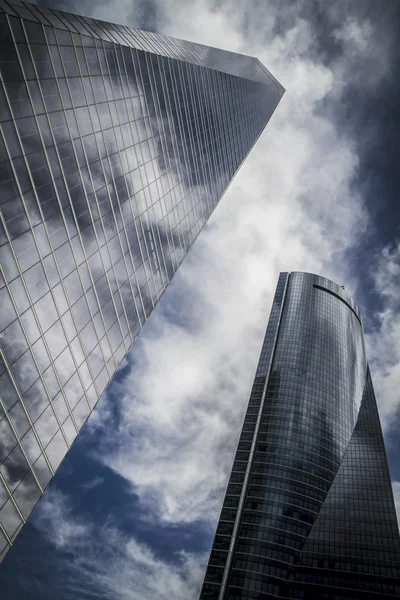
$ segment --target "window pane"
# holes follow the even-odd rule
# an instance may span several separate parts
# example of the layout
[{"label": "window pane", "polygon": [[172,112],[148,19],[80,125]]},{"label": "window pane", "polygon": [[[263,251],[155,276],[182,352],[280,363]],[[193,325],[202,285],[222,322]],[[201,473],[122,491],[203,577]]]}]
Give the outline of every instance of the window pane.
[{"label": "window pane", "polygon": [[11,369],[13,373],[21,393],[23,393],[38,379],[39,375],[33,359],[31,351],[27,350],[12,366]]},{"label": "window pane", "polygon": [[51,326],[56,321],[58,317],[54,302],[50,293],[49,292],[35,304],[35,310],[39,320],[41,326],[43,331],[47,331]]},{"label": "window pane", "polygon": [[34,466],[34,470],[37,477],[42,488],[45,489],[49,482],[52,476],[51,472],[43,455],[41,455],[33,466]]},{"label": "window pane", "polygon": [[54,437],[46,449],[46,453],[48,457],[53,470],[56,470],[64,457],[68,449],[60,430]]},{"label": "window pane", "polygon": [[55,366],[60,379],[62,386],[66,383],[73,373],[75,368],[71,354],[69,348],[65,348],[65,350],[61,354],[55,361]]},{"label": "window pane", "polygon": [[38,365],[40,372],[44,372],[50,364],[50,359],[42,337],[40,337],[32,346],[32,351]]},{"label": "window pane", "polygon": [[4,416],[0,422],[0,462],[2,463],[11,451],[16,445],[17,441],[8,422]]},{"label": "window pane", "polygon": [[63,425],[63,429],[67,437],[69,443],[72,444],[75,439],[77,435],[77,432],[71,418],[68,418]]},{"label": "window pane", "polygon": [[19,277],[13,280],[10,284],[10,288],[12,296],[17,307],[17,309],[20,314],[27,310],[30,305],[30,303],[26,294],[25,289],[20,278]]},{"label": "window pane", "polygon": [[0,467],[1,472],[11,492],[13,492],[19,484],[29,469],[29,466],[23,453],[20,446],[16,446]]},{"label": "window pane", "polygon": [[14,505],[9,499],[0,511],[0,520],[5,530],[9,537],[11,538],[18,528],[22,523],[21,519]]},{"label": "window pane", "polygon": [[23,333],[21,326],[18,320],[16,320],[4,330],[0,339],[0,344],[6,357],[7,361],[11,364],[19,358],[28,348],[28,344]]},{"label": "window pane", "polygon": [[90,410],[85,398],[82,398],[78,405],[76,407],[73,411],[73,415],[77,425],[79,429],[80,428],[82,427],[89,415],[90,411]]},{"label": "window pane", "polygon": [[19,263],[21,267],[22,271],[25,271],[39,260],[39,256],[34,243],[33,237],[31,232],[27,232],[14,239],[12,243]]},{"label": "window pane", "polygon": [[51,355],[53,359],[59,355],[64,349],[67,345],[67,341],[64,334],[62,327],[58,320],[47,332],[45,335],[45,338],[49,348]]},{"label": "window pane", "polygon": [[12,321],[16,319],[16,315],[9,293],[5,287],[0,290],[0,329],[2,330],[6,328]]},{"label": "window pane", "polygon": [[2,205],[2,210],[6,225],[7,230],[10,237],[13,238],[23,233],[29,229],[29,224],[25,212],[23,204],[20,198],[14,198],[14,199]]},{"label": "window pane", "polygon": [[53,436],[58,429],[58,425],[51,406],[48,406],[45,410],[36,421],[35,426],[36,431],[42,444],[46,446]]},{"label": "window pane", "polygon": [[24,278],[29,290],[30,295],[33,302],[35,302],[39,299],[45,294],[49,291],[49,289],[43,268],[40,262],[35,265],[25,272]]},{"label": "window pane", "polygon": [[32,464],[36,460],[39,455],[41,451],[35,435],[31,428],[22,439],[22,444],[25,451]]},{"label": "window pane", "polygon": [[53,406],[61,423],[63,423],[65,420],[69,415],[69,411],[67,405],[63,396],[61,392],[54,398],[53,402]]},{"label": "window pane", "polygon": [[25,393],[23,397],[25,406],[33,422],[35,422],[40,415],[49,404],[49,400],[43,384],[41,380],[37,380],[31,388]]},{"label": "window pane", "polygon": [[35,317],[31,309],[29,309],[21,316],[21,320],[24,326],[28,339],[32,344],[39,338],[40,334]]},{"label": "window pane", "polygon": [[[4,271],[5,277],[8,282],[10,282],[17,277],[19,273],[16,262],[13,255],[10,244],[7,243],[1,247],[1,251],[2,267]],[[0,321],[1,323],[1,316]]]},{"label": "window pane", "polygon": [[40,497],[41,493],[39,488],[32,473],[29,471],[16,490],[13,495],[25,519],[27,519],[33,509],[38,501]]}]

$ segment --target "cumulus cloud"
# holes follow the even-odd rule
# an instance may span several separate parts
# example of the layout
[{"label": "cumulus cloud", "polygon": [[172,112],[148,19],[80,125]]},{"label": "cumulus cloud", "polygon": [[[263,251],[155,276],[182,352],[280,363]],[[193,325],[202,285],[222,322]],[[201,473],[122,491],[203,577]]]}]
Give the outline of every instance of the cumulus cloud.
[{"label": "cumulus cloud", "polygon": [[53,486],[44,496],[35,515],[35,520],[36,524],[49,538],[56,548],[64,548],[73,546],[81,540],[87,538],[91,532],[91,528],[87,521],[71,517],[72,511],[65,496]]},{"label": "cumulus cloud", "polygon": [[375,315],[377,323],[373,330],[367,334],[366,339],[372,374],[381,416],[385,427],[389,427],[394,422],[391,418],[399,407],[400,369],[400,316],[399,312],[400,304],[398,292],[400,277],[400,243],[385,246],[372,263],[371,274],[375,290],[380,297],[382,304],[382,309]]},{"label": "cumulus cloud", "polygon": [[336,30],[334,32],[335,39],[345,43],[348,47],[352,48],[354,52],[358,54],[367,51],[369,42],[372,34],[372,24],[368,21],[360,23],[352,19],[346,19],[344,23]]},{"label": "cumulus cloud", "polygon": [[107,522],[100,528],[92,523],[88,517],[77,516],[71,508],[71,498],[53,487],[45,496],[35,513],[34,524],[40,529],[47,540],[61,550],[73,556],[73,561],[63,570],[63,599],[76,598],[84,589],[85,597],[106,598],[114,598],[120,600],[148,600],[153,597],[162,600],[186,600],[197,597],[200,587],[206,556],[180,552],[168,562],[157,557],[147,545],[124,533],[113,522]]}]

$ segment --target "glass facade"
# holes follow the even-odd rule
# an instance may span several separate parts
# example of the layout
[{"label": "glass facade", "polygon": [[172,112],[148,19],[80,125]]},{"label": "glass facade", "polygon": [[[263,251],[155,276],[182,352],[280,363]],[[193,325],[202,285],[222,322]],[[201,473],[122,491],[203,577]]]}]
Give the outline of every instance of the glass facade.
[{"label": "glass facade", "polygon": [[268,121],[283,94],[283,88],[256,59],[121,26],[69,14],[15,0],[0,0],[0,497],[0,559],[6,553],[178,267]]},{"label": "glass facade", "polygon": [[400,540],[388,467],[377,407],[365,353],[362,322],[358,307],[343,288],[324,278],[307,273],[294,272],[280,274],[269,322],[201,593],[200,600],[259,600],[270,598],[286,598],[340,600],[400,597]]}]

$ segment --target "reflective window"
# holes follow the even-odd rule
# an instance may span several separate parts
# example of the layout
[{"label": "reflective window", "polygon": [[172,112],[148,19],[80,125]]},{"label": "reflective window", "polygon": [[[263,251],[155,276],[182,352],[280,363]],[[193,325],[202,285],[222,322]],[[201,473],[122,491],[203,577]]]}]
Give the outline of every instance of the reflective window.
[{"label": "reflective window", "polygon": [[34,476],[32,472],[28,472],[13,494],[16,502],[25,519],[27,518],[35,506],[40,497],[41,493]]},{"label": "reflective window", "polygon": [[61,431],[58,431],[46,448],[46,453],[48,457],[53,470],[57,469],[61,461],[64,457],[68,449],[65,441],[62,435]]},{"label": "reflective window", "polygon": [[[183,42],[82,18],[72,21],[69,15],[12,0],[12,4],[0,2],[8,17],[0,17],[2,56],[0,91],[0,199],[5,226],[0,225],[0,249],[3,277],[0,283],[0,342],[4,355],[0,368],[3,403],[10,414],[2,419],[1,451],[19,510],[26,518],[59,464],[178,267],[275,108],[283,89],[255,59]],[[16,535],[21,519],[13,520],[13,501],[6,496],[4,518],[10,523],[10,536]],[[31,464],[27,473],[15,465],[22,452],[9,426],[11,421]]]},{"label": "reflective window", "polygon": [[[227,598],[251,598],[254,591],[269,595],[299,598],[307,597],[324,598],[373,598],[378,590],[396,590],[387,577],[385,557],[391,556],[393,566],[399,564],[400,546],[390,480],[374,393],[366,361],[360,315],[354,301],[338,286],[320,276],[295,272],[280,275],[244,423],[200,598],[219,597],[224,571],[228,571],[226,594]],[[236,521],[238,533],[233,554],[221,553],[220,549],[229,548]],[[239,511],[239,494],[245,497],[244,507]],[[256,453],[250,455],[253,441]],[[375,578],[364,575],[373,571]]]},{"label": "reflective window", "polygon": [[12,537],[20,525],[21,525],[22,521],[14,504],[10,499],[5,504],[0,510],[0,519],[5,531],[9,537]]}]

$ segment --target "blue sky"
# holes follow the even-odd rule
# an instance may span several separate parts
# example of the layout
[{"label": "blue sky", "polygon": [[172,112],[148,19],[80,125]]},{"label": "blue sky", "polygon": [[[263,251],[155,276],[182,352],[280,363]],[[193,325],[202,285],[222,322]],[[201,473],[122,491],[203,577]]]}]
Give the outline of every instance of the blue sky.
[{"label": "blue sky", "polygon": [[100,403],[0,569],[0,586],[5,598],[105,600],[196,599],[212,539],[279,271],[304,270],[315,272],[346,285],[362,309],[369,358],[385,434],[396,499],[400,506],[400,474],[399,451],[400,320],[398,290],[400,274],[400,183],[397,164],[400,117],[398,106],[400,5],[387,0],[381,8],[375,0],[237,2],[233,0],[155,0],[151,2],[119,0],[108,2],[47,0],[47,5],[257,56],[288,90],[276,113],[149,320],[117,377]]}]

